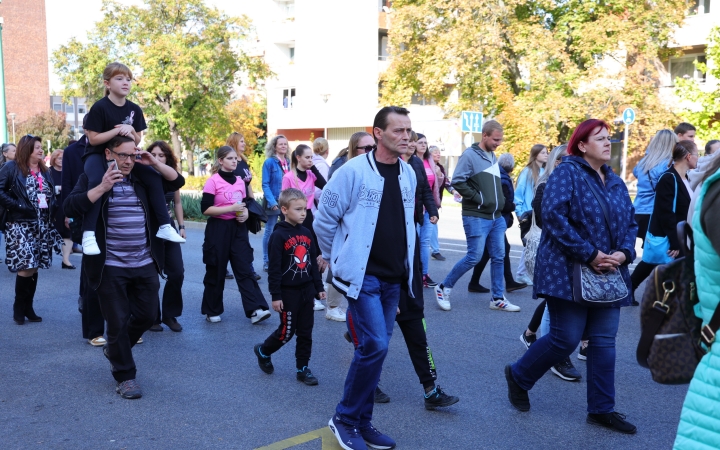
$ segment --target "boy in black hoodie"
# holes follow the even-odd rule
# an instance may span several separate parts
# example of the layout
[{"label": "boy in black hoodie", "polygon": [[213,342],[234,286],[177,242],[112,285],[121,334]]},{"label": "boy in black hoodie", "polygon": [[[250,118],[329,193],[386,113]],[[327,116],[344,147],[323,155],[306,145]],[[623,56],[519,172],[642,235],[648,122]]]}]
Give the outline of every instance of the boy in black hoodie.
[{"label": "boy in black hoodie", "polygon": [[326,295],[317,265],[317,255],[310,231],[301,225],[305,219],[307,203],[305,195],[299,189],[289,188],[280,193],[278,203],[286,220],[277,224],[269,240],[268,251],[269,266],[268,271],[268,284],[272,299],[272,308],[280,314],[281,323],[277,330],[268,337],[264,343],[255,345],[254,350],[259,366],[265,373],[270,374],[274,371],[270,356],[297,335],[296,350],[297,379],[308,385],[317,385],[318,381],[308,367],[312,344],[312,330],[314,322],[314,298],[325,299]]}]

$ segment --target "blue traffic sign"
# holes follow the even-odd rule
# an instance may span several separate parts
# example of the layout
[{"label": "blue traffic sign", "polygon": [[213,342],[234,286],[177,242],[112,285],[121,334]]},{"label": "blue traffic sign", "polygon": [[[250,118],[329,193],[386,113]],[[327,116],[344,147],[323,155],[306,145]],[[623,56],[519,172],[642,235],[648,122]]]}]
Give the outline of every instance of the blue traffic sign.
[{"label": "blue traffic sign", "polygon": [[480,133],[482,129],[483,120],[483,116],[482,112],[465,111],[461,112],[462,132],[475,133]]},{"label": "blue traffic sign", "polygon": [[635,111],[631,108],[626,108],[623,113],[623,122],[627,125],[628,125],[632,124],[635,120],[636,114],[635,116]]}]

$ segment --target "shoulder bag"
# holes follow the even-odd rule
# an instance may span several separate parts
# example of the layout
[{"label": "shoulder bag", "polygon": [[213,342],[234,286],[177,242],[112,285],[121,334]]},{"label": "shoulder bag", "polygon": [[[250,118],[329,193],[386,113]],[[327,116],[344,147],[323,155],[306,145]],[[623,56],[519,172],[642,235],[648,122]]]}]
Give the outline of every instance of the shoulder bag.
[{"label": "shoulder bag", "polygon": [[[587,307],[610,307],[617,306],[629,293],[627,286],[619,270],[598,273],[587,264],[575,260],[573,270],[573,298],[575,302]],[[573,162],[569,161],[576,168],[601,207],[610,236],[611,245],[615,245],[615,239],[612,232],[611,223],[606,203],[594,185],[588,179],[582,168]]]},{"label": "shoulder bag", "polygon": [[[655,236],[651,233],[649,229],[652,222],[652,212],[648,224],[648,228],[644,242],[642,261],[651,264],[666,264],[671,262],[674,259],[667,254],[670,249],[670,244],[668,236],[663,237]],[[674,175],[670,173],[675,183],[675,194],[673,204],[673,213],[675,212],[677,199],[677,188],[678,190],[677,180]]]},{"label": "shoulder bag", "polygon": [[692,245],[692,231],[690,225],[682,221],[678,225],[678,236],[682,246],[686,245],[686,234],[691,240],[690,248],[683,248],[686,256],[655,268],[652,275],[653,282],[646,287],[640,308],[641,334],[636,353],[637,362],[643,367],[649,368],[654,381],[663,384],[682,384],[689,383],[705,351],[702,347],[703,342],[709,349],[715,338],[715,332],[720,326],[720,307],[716,309],[708,325],[702,328],[702,321],[694,314],[694,306],[698,301],[695,283],[694,256]]}]

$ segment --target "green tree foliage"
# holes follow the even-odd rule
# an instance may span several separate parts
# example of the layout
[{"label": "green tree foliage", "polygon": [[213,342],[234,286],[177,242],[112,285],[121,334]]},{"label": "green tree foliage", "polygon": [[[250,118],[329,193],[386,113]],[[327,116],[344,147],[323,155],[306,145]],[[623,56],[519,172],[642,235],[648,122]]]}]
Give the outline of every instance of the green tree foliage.
[{"label": "green tree foliage", "polygon": [[414,93],[439,101],[448,117],[457,117],[460,110],[479,110],[498,118],[505,125],[506,149],[515,154],[520,164],[527,159],[530,147],[537,142],[553,145],[566,141],[576,125],[590,116],[613,122],[627,105],[636,108],[638,119],[632,130],[631,152],[639,152],[656,130],[673,125],[677,119],[658,98],[659,66],[674,27],[683,21],[685,0],[626,0],[604,1],[562,0],[394,0],[389,34],[392,62],[383,79],[382,100],[384,104],[408,104]]},{"label": "green tree foliage", "polygon": [[270,74],[269,69],[261,58],[253,57],[245,50],[251,23],[247,17],[229,17],[214,7],[208,7],[203,0],[144,0],[140,6],[126,6],[111,0],[103,0],[104,17],[89,34],[88,43],[84,44],[74,39],[57,50],[53,56],[54,66],[65,87],[64,96],[84,96],[94,101],[103,95],[101,74],[106,64],[113,61],[123,62],[133,70],[136,81],[134,97],[151,120],[148,124],[154,137],[169,140],[176,154],[180,156],[181,140],[186,145],[189,170],[193,171],[192,156],[195,151],[209,144],[208,137],[218,122],[227,121],[225,106],[232,96],[233,86],[244,81],[251,85]]},{"label": "green tree foliage", "polygon": [[28,134],[42,138],[43,147],[47,153],[47,142],[50,141],[52,150],[67,147],[70,139],[70,126],[66,121],[66,114],[62,112],[58,112],[50,110],[31,117],[25,121],[16,124],[16,137],[19,142],[21,137]]},{"label": "green tree foliage", "polygon": [[[691,123],[697,127],[697,136],[703,140],[717,139],[720,134],[720,84],[716,84],[712,87],[702,85],[695,80],[676,79],[676,95],[685,107],[680,113],[681,117],[686,121]],[[714,27],[709,35],[706,53],[706,60],[716,62],[712,66],[702,63],[696,63],[698,70],[715,79],[720,80],[720,39],[720,27]],[[690,107],[687,102],[692,103]]]}]

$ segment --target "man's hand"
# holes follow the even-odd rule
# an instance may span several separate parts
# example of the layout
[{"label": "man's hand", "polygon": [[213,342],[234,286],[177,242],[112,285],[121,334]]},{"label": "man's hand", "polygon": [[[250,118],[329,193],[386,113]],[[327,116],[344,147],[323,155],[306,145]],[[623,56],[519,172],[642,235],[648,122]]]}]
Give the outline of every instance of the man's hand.
[{"label": "man's hand", "polygon": [[125,124],[119,124],[121,125],[116,125],[114,128],[118,129],[118,134],[123,136],[132,137],[135,130],[134,129],[131,125]]},{"label": "man's hand", "polygon": [[320,273],[324,273],[325,269],[329,266],[329,262],[323,259],[321,255],[317,256],[317,261],[318,269]]},{"label": "man's hand", "polygon": [[277,312],[282,312],[283,306],[284,306],[282,300],[276,300],[272,301],[272,309]]},{"label": "man's hand", "polygon": [[462,201],[462,197],[456,190],[454,193],[453,191],[453,196],[455,200],[455,201],[459,202]]},{"label": "man's hand", "polygon": [[433,224],[437,224],[437,223],[439,219],[437,216],[433,216],[429,218],[430,223]]},{"label": "man's hand", "polygon": [[111,163],[104,175],[99,186],[103,192],[109,192],[113,187],[115,183],[122,181],[123,177],[121,171],[117,169],[116,163]]},{"label": "man's hand", "polygon": [[183,239],[186,239],[186,233],[185,229],[181,229],[180,228],[179,233]]}]

